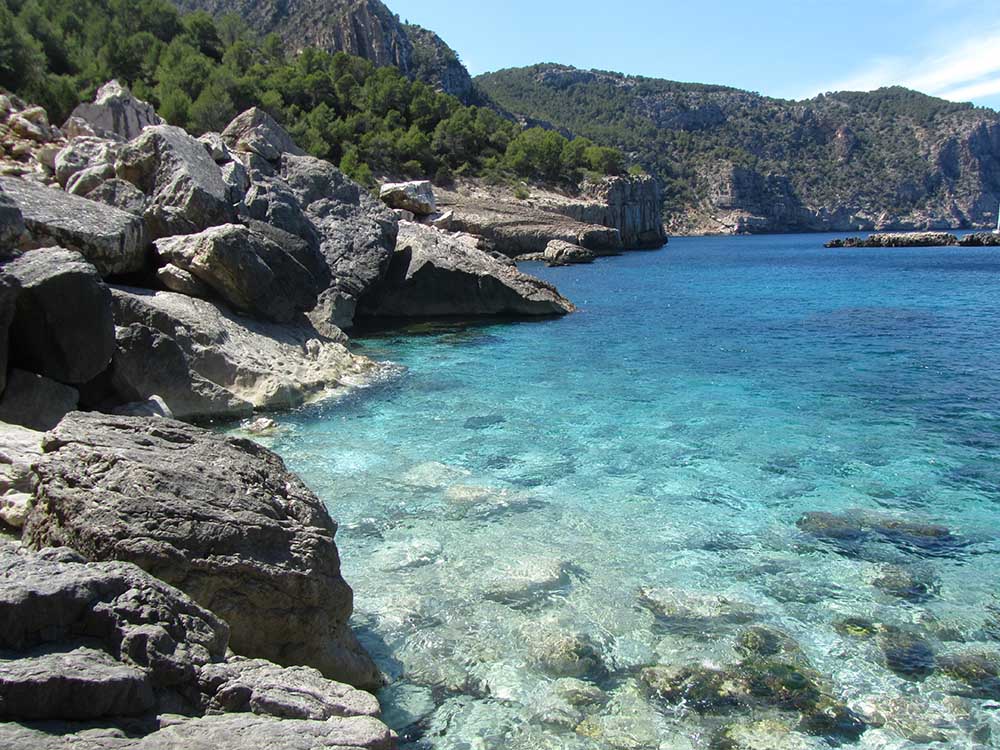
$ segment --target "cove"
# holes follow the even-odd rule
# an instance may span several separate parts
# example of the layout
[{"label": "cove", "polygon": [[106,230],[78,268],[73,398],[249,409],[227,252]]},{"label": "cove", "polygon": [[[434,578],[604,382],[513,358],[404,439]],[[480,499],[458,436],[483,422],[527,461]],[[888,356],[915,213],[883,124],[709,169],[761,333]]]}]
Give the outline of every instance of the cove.
[{"label": "cove", "polygon": [[361,353],[399,365],[394,376],[341,400],[281,416],[279,436],[266,440],[326,503],[337,520],[345,577],[355,590],[355,627],[391,683],[379,697],[405,748],[766,748],[989,746],[998,736],[1000,605],[998,598],[1000,492],[1000,255],[988,248],[823,249],[824,235],[676,239],[661,251],[603,259],[591,266],[550,269],[527,263],[523,269],[556,284],[580,309],[565,318],[535,322],[425,324],[356,339]]}]

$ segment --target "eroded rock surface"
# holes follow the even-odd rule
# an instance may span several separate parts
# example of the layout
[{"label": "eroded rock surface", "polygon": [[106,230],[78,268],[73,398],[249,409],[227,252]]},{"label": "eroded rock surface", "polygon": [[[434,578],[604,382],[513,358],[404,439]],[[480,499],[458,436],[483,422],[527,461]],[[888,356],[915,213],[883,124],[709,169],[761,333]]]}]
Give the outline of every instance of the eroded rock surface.
[{"label": "eroded rock surface", "polygon": [[127,87],[123,86],[116,80],[111,80],[98,90],[94,103],[82,103],[73,110],[71,117],[86,122],[93,131],[104,137],[116,137],[126,141],[139,135],[146,126],[163,124],[163,120],[157,115],[152,105],[134,97]]}]

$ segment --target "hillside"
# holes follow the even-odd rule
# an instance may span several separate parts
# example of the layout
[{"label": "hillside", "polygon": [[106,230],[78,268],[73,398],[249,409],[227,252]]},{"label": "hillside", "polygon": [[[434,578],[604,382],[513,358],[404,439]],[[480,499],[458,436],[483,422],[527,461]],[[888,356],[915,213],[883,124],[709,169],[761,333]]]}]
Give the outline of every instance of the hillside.
[{"label": "hillside", "polygon": [[331,53],[340,51],[364,58],[378,66],[394,66],[409,77],[429,84],[468,103],[475,101],[471,78],[455,52],[434,33],[417,26],[406,24],[379,0],[227,0],[175,0],[176,5],[184,11],[204,10],[217,17],[232,13],[244,20],[251,29],[261,35],[278,33],[291,51],[299,51],[309,46]]},{"label": "hillside", "polygon": [[625,151],[662,179],[665,189],[665,214],[669,230],[676,233],[934,228],[988,226],[995,222],[1000,196],[1000,113],[966,104],[956,104],[897,87],[866,93],[835,93],[800,102],[775,99],[727,87],[671,82],[549,64],[501,71],[476,78],[476,86],[502,106],[527,118],[543,121]]}]

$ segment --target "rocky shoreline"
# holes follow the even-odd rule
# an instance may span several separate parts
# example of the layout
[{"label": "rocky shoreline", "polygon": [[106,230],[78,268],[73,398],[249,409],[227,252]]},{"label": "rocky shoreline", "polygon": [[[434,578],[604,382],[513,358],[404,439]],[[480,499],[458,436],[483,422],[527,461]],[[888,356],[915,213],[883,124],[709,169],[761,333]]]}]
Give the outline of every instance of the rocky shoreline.
[{"label": "rocky shoreline", "polygon": [[854,237],[832,240],[824,245],[828,248],[881,248],[904,247],[987,247],[1000,246],[1000,235],[989,232],[980,232],[964,236],[960,238],[956,235],[944,232],[918,232],[914,233],[878,233],[865,237]]},{"label": "rocky shoreline", "polygon": [[[196,137],[163,123],[149,105],[112,81],[58,129],[39,108],[0,94],[0,435],[0,618],[6,623],[0,647],[0,745],[33,747],[172,748],[217,741],[228,747],[393,747],[396,736],[378,720],[381,673],[349,628],[354,593],[341,575],[335,523],[323,503],[269,451],[247,439],[220,436],[191,423],[245,418],[330,397],[382,377],[387,368],[351,351],[347,334],[357,320],[491,315],[545,317],[575,310],[553,286],[522,273],[496,245],[492,224],[471,235],[459,216],[438,213],[429,184],[405,184],[377,200],[326,162],[305,155],[269,115],[255,108],[237,117],[223,132]],[[599,219],[614,226],[587,226],[617,251],[644,213],[610,200]],[[576,219],[550,220],[548,229],[531,228],[543,249]]]}]

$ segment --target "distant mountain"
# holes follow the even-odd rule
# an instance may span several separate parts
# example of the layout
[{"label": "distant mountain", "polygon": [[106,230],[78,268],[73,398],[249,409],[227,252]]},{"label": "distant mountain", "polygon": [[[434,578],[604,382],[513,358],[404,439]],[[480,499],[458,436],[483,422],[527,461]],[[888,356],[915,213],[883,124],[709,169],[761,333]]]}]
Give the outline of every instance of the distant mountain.
[{"label": "distant mountain", "polygon": [[522,117],[539,120],[629,152],[665,184],[667,223],[672,232],[749,232],[966,227],[994,225],[1000,200],[1000,114],[992,110],[948,102],[898,87],[867,93],[838,92],[799,102],[774,99],[728,87],[681,83],[548,64],[496,72],[475,78],[476,87],[505,108]]},{"label": "distant mountain", "polygon": [[278,33],[292,51],[312,46],[331,52],[342,51],[365,58],[379,66],[395,66],[408,76],[429,83],[467,103],[475,101],[472,80],[455,52],[433,32],[405,23],[379,0],[174,0],[185,11],[204,10],[215,16],[234,12],[259,34]]}]

